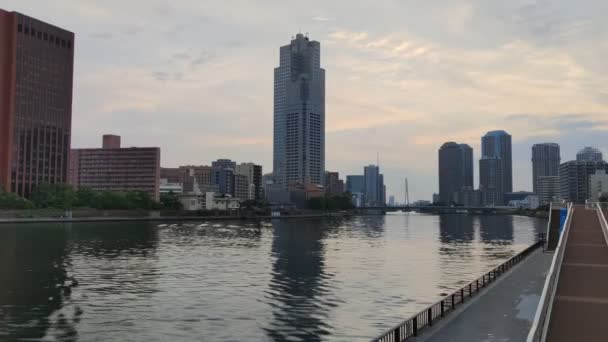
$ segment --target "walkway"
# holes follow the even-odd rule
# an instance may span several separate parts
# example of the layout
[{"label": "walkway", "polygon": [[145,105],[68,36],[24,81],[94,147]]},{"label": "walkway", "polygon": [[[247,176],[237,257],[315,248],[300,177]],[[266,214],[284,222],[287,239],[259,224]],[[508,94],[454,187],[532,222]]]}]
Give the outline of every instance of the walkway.
[{"label": "walkway", "polygon": [[564,259],[561,267],[554,301],[551,313],[547,341],[555,342],[568,341],[603,342],[608,341],[608,246],[595,210],[588,210],[583,206],[575,206],[569,234],[566,241]]},{"label": "walkway", "polygon": [[511,270],[480,296],[473,299],[468,306],[463,307],[462,311],[455,313],[454,317],[439,323],[430,331],[417,339],[422,341],[437,342],[512,341],[525,341],[533,320],[547,274],[554,254],[537,250],[519,265]]}]

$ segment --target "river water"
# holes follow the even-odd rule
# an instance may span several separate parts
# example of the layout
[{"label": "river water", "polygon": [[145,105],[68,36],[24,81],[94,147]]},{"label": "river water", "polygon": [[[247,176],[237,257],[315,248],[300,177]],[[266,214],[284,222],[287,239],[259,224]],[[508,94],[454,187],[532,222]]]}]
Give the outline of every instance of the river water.
[{"label": "river water", "polygon": [[546,220],[516,216],[492,216],[398,214],[334,219],[296,219],[261,222],[203,222],[176,224],[146,223],[101,223],[0,225],[0,341],[367,341],[532,244],[536,233],[545,230]]}]

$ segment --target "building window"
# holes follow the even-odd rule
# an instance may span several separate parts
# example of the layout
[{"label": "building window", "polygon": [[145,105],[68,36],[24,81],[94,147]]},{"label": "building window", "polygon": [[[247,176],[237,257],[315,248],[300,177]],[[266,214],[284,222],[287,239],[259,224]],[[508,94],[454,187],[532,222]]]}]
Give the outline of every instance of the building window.
[{"label": "building window", "polygon": [[23,30],[23,26],[22,24],[18,24],[17,28],[18,32],[22,32]]},{"label": "building window", "polygon": [[43,39],[44,41],[48,41],[48,34],[46,33],[43,34]]},{"label": "building window", "polygon": [[63,38],[61,41],[61,45],[62,47],[66,47],[66,42]]},{"label": "building window", "polygon": [[40,39],[42,39],[42,33],[39,31],[37,34],[37,38]]},{"label": "building window", "polygon": [[72,44],[71,41],[68,41],[67,44],[68,49],[71,49],[72,48]]},{"label": "building window", "polygon": [[24,32],[25,34],[29,34],[29,27],[25,26],[24,28]]},{"label": "building window", "polygon": [[31,35],[34,36],[36,35],[36,31],[33,27],[31,30]]}]

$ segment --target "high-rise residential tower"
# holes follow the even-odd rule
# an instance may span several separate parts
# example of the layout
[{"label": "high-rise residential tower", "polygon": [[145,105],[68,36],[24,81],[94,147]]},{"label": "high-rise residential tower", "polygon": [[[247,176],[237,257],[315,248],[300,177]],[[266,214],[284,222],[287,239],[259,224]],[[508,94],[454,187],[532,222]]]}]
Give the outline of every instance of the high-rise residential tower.
[{"label": "high-rise residential tower", "polygon": [[440,202],[445,205],[449,205],[455,202],[455,194],[464,188],[473,186],[473,150],[468,144],[458,144],[454,142],[447,142],[441,146],[438,153],[439,189]]},{"label": "high-rise residential tower", "polygon": [[512,159],[511,136],[506,132],[502,130],[488,132],[481,140],[482,155],[480,161],[480,184],[479,188],[484,194],[484,204],[489,205],[504,205],[504,194],[512,191]]},{"label": "high-rise residential tower", "polygon": [[585,147],[579,151],[576,156],[576,160],[578,161],[591,162],[598,162],[603,160],[603,156],[601,151],[599,149],[592,147]]},{"label": "high-rise residential tower", "polygon": [[379,166],[375,165],[369,165],[364,167],[364,197],[365,205],[370,207],[379,206],[384,206],[386,202],[385,195],[385,188],[383,175],[380,172]]},{"label": "high-rise residential tower", "polygon": [[558,176],[561,158],[560,157],[560,146],[555,143],[542,143],[532,145],[532,157],[533,179],[533,192],[539,195],[540,189],[540,177],[551,176]]},{"label": "high-rise residential tower", "polygon": [[306,183],[323,184],[325,165],[325,70],[320,67],[320,43],[298,33],[290,44],[280,47],[280,65],[274,71],[274,132],[273,171],[275,182],[283,187],[287,187],[290,183]]},{"label": "high-rise residential tower", "polygon": [[63,183],[67,181],[68,164],[71,138],[72,101],[74,49],[74,34],[68,31],[16,12],[8,12],[0,9],[0,187],[23,196],[28,197],[37,184],[44,182],[55,183]]}]

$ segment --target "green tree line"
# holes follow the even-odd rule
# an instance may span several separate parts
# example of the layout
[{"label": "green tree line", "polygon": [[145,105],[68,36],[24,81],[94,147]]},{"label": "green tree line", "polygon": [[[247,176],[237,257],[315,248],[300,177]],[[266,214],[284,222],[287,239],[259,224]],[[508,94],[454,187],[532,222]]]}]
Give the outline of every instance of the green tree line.
[{"label": "green tree line", "polygon": [[355,207],[352,202],[351,197],[349,193],[345,193],[338,195],[326,195],[322,197],[315,197],[308,200],[308,209],[317,210],[339,210],[354,209]]},{"label": "green tree line", "polygon": [[86,187],[82,187],[76,190],[71,185],[65,184],[58,184],[42,183],[36,187],[29,200],[21,197],[16,194],[7,192],[0,188],[0,209],[31,209],[35,208],[46,209],[61,209],[90,208],[106,210],[133,210],[137,209],[148,210],[158,210],[163,209],[178,210],[182,208],[178,195],[173,193],[162,194],[159,202],[155,201],[147,192],[138,191],[120,192],[98,191]]}]

